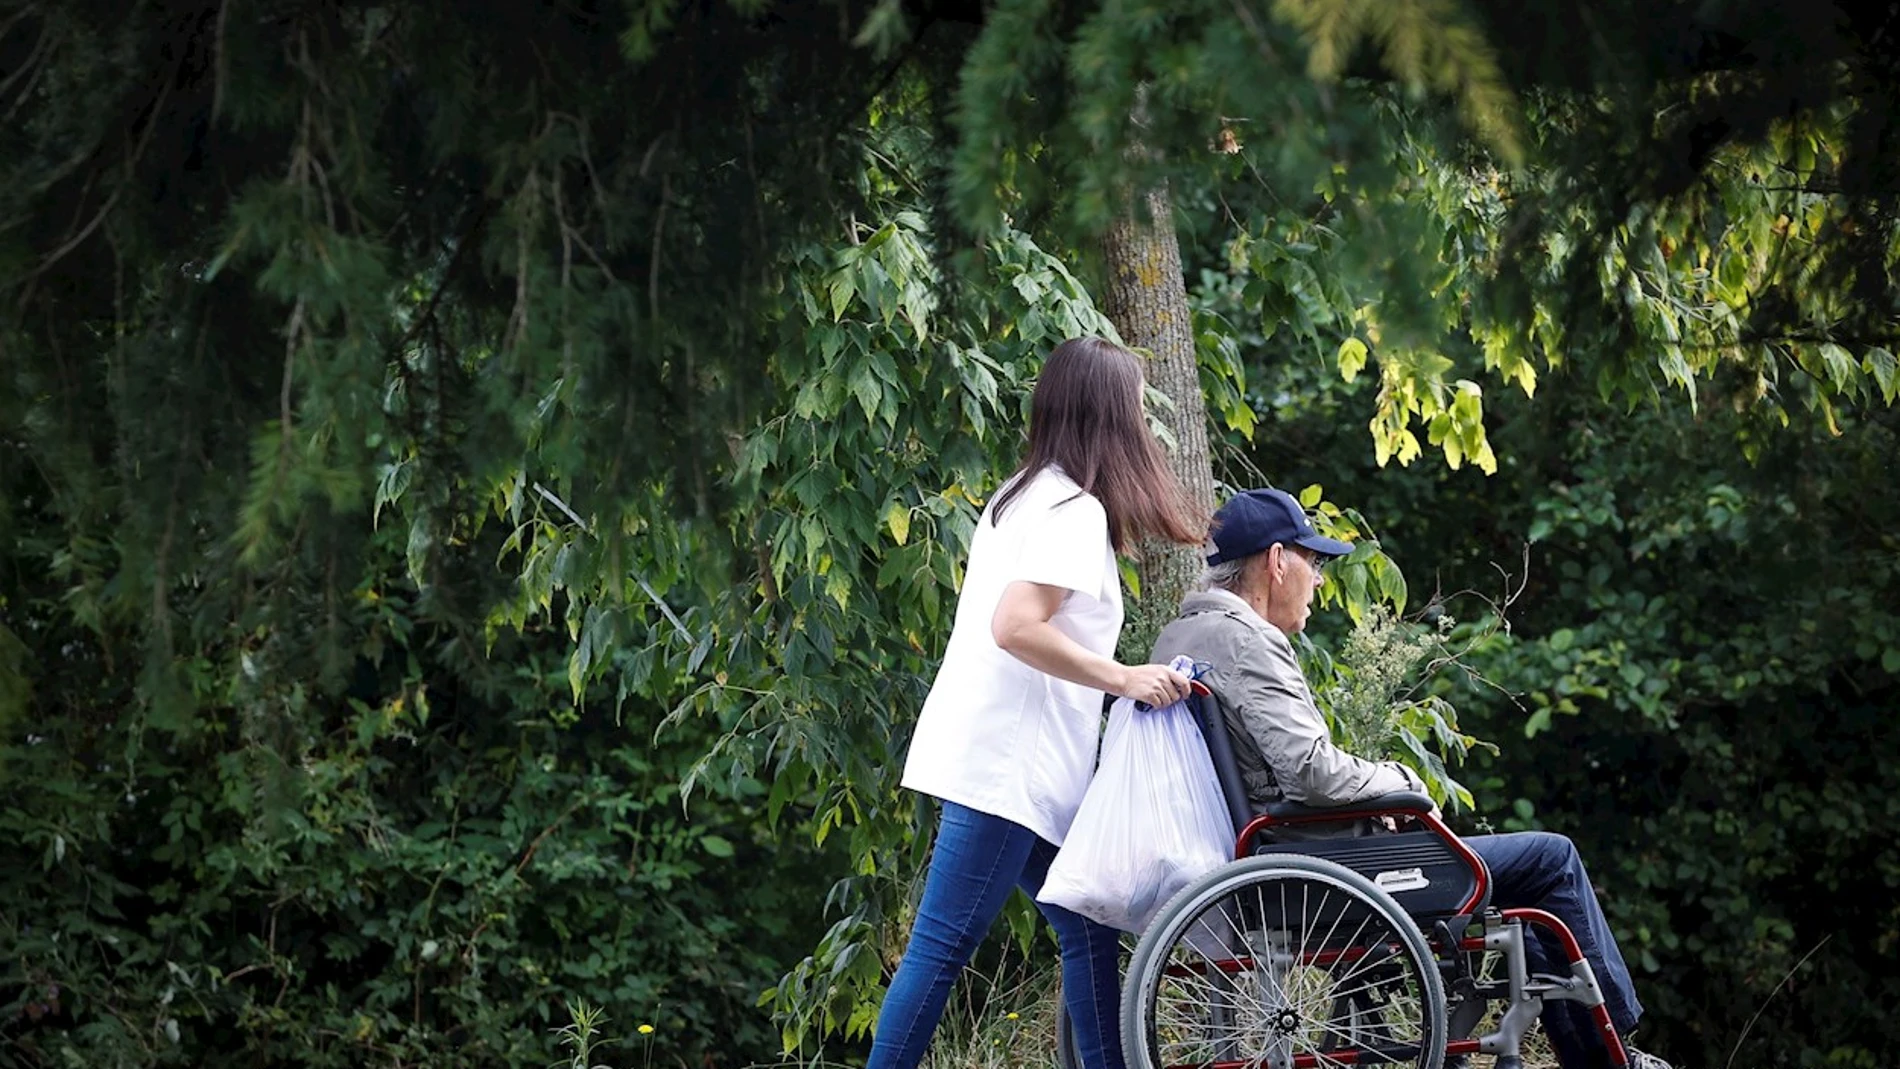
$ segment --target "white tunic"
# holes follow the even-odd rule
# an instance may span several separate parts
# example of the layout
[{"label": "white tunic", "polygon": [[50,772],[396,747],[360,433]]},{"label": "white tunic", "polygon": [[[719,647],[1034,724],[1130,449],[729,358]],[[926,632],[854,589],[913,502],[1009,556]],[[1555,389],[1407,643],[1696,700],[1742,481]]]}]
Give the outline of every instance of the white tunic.
[{"label": "white tunic", "polygon": [[1023,825],[1051,844],[1061,845],[1095,769],[1102,719],[1102,691],[1056,678],[1028,666],[994,644],[991,621],[1005,587],[1014,580],[1050,585],[1070,590],[1050,622],[1089,651],[1112,658],[1123,618],[1120,578],[1102,505],[1056,468],[1041,472],[1010,504],[1000,525],[992,522],[993,498],[977,527],[951,637],[911,742],[902,783],[906,787]]}]

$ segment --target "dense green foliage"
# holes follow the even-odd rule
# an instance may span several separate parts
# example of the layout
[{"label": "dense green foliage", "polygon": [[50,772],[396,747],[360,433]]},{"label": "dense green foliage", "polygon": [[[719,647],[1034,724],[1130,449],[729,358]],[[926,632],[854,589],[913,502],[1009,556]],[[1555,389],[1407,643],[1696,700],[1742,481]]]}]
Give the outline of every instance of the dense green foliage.
[{"label": "dense green foliage", "polygon": [[[680,781],[717,735],[699,723],[652,738],[694,667],[705,604],[739,569],[718,518],[725,441],[768,354],[757,303],[787,236],[853,202],[865,85],[880,67],[822,19],[784,18],[766,35],[737,11],[704,11],[654,53],[618,13],[578,8],[286,5],[12,5],[3,19],[9,104],[5,126],[0,500],[6,521],[0,627],[6,681],[0,1059],[19,1064],[545,1064],[567,998],[607,1003],[620,1031],[644,1019],[680,1057],[767,1055],[779,1044],[755,997],[821,932],[820,902],[844,860],[823,861],[802,811],[770,826],[759,782],[729,775],[681,808]],[[584,616],[699,629],[684,651],[659,657],[623,633],[610,661],[620,687],[576,705],[574,643]],[[742,144],[745,161],[707,173],[702,161]],[[561,592],[602,594],[597,611]]]},{"label": "dense green foliage", "polygon": [[[76,660],[53,695],[67,715],[6,751],[9,800],[0,821],[11,850],[4,878],[9,1043],[0,1063],[396,1065],[546,1064],[568,1001],[583,997],[614,1006],[616,1033],[649,1021],[668,1052],[771,1050],[770,1023],[747,1011],[755,993],[818,934],[810,896],[839,862],[816,860],[805,837],[771,832],[757,814],[760,784],[680,810],[677,779],[694,754],[677,740],[662,749],[643,746],[643,728],[596,711],[565,727],[546,714],[565,704],[559,644],[506,645],[519,681],[487,701],[458,684],[422,641],[390,641],[386,675],[368,667],[334,706],[316,695],[293,725],[232,713],[187,736],[147,729],[142,738],[114,724],[125,697]],[[389,629],[413,624],[405,595],[362,590]],[[761,865],[780,874],[762,885]]]},{"label": "dense green foliage", "polygon": [[[1174,182],[1224,480],[1325,486],[1329,522],[1382,541],[1334,568],[1327,599],[1363,621],[1374,603],[1415,609],[1536,547],[1509,632],[1456,605],[1465,662],[1500,686],[1412,693],[1415,734],[1463,724],[1502,752],[1460,772],[1482,815],[1564,828],[1583,839],[1633,940],[1664,1035],[1692,1050],[1728,1044],[1801,954],[1831,936],[1763,1014],[1759,1064],[1874,1064],[1895,1045],[1874,1007],[1896,920],[1878,896],[1817,918],[1814,899],[1900,880],[1878,839],[1889,757],[1870,718],[1894,698],[1892,481],[1894,142],[1876,122],[1895,93],[1876,16],[1781,35],[1783,5],[1677,6],[1626,43],[1577,31],[1636,10],[1620,0],[1527,17],[1484,3],[1204,5],[623,3],[372,5],[309,0],[174,5],[11,2],[0,25],[0,1065],[545,1065],[571,1001],[585,998],[658,1057],[724,1065],[863,1036],[928,842],[928,808],[894,787],[910,724],[943,643],[972,520],[1016,455],[1026,391],[1051,342],[1108,328],[1090,298],[1092,230],[1142,181]],[[1349,720],[1399,684],[1340,651],[1335,631],[1309,651]]]}]

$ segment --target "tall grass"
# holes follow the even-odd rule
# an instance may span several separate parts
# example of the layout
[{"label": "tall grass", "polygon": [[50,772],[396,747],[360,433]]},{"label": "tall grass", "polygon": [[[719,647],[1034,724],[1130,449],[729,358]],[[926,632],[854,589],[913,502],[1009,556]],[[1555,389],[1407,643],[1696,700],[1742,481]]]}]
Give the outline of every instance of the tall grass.
[{"label": "tall grass", "polygon": [[[968,970],[955,988],[941,1027],[920,1069],[1056,1069],[1056,1031],[1061,994],[1059,971],[1053,963],[1025,961],[1012,954],[991,973]],[[1534,1028],[1525,1039],[1521,1053],[1525,1069],[1561,1069],[1540,1028]],[[1468,1062],[1475,1069],[1488,1066],[1491,1058],[1477,1055]],[[1495,1013],[1481,1025],[1481,1032],[1496,1027]]]},{"label": "tall grass", "polygon": [[1058,967],[1009,953],[990,973],[967,969],[956,988],[934,1041],[920,1069],[1057,1069],[1056,1032],[1061,993]]},{"label": "tall grass", "polygon": [[[920,1069],[1058,1069],[1056,1033],[1061,995],[1059,970],[1055,963],[1008,952],[989,972],[971,968],[960,978]],[[601,1036],[606,1015],[583,1001],[569,1006],[570,1023],[555,1030],[568,1054],[553,1069],[649,1069],[653,1065],[684,1065],[677,1058],[655,1057],[650,1029],[640,1029],[641,1035],[614,1042]],[[1525,1069],[1561,1069],[1539,1029],[1533,1029],[1522,1050]],[[747,1069],[840,1069],[845,1063],[822,1060],[801,1059]],[[622,1050],[611,1064],[595,1061],[603,1047],[618,1046]],[[1478,1057],[1470,1062],[1475,1069],[1488,1065],[1490,1058]],[[1482,1025],[1481,1032],[1495,1026],[1495,1014]]]}]

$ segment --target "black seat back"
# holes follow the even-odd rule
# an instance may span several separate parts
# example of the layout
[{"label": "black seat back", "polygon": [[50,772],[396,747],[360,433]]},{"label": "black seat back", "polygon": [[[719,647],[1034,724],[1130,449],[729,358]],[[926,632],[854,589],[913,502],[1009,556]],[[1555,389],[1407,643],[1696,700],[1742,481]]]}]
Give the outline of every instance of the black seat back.
[{"label": "black seat back", "polygon": [[[1455,848],[1436,832],[1416,830],[1403,833],[1311,839],[1281,844],[1254,842],[1251,853],[1291,853],[1322,857],[1360,872],[1390,893],[1414,917],[1430,919],[1483,909],[1490,897],[1481,859]],[[1248,798],[1235,754],[1234,744],[1216,697],[1196,694],[1186,699],[1211,759],[1236,835],[1244,831],[1256,815]],[[1370,800],[1371,807],[1400,796],[1422,808],[1430,805],[1428,800],[1413,794]],[[1342,807],[1339,818],[1351,821],[1361,807]],[[1270,808],[1311,812],[1304,807],[1282,803]]]},{"label": "black seat back", "polygon": [[1187,703],[1201,734],[1211,760],[1237,837],[1253,819],[1253,814],[1234,752],[1232,740],[1220,710],[1219,701],[1213,695],[1196,695],[1189,696]]}]

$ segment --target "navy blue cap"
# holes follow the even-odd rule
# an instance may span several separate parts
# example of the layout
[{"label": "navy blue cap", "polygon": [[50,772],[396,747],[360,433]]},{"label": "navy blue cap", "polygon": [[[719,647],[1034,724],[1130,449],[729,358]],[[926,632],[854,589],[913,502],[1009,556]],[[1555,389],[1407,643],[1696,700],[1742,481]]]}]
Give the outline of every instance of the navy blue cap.
[{"label": "navy blue cap", "polygon": [[1352,544],[1320,535],[1296,499],[1280,489],[1261,488],[1242,492],[1229,499],[1215,514],[1212,524],[1212,540],[1216,550],[1206,558],[1210,565],[1243,559],[1261,552],[1278,543],[1301,546],[1325,558],[1345,556],[1352,551]]}]

